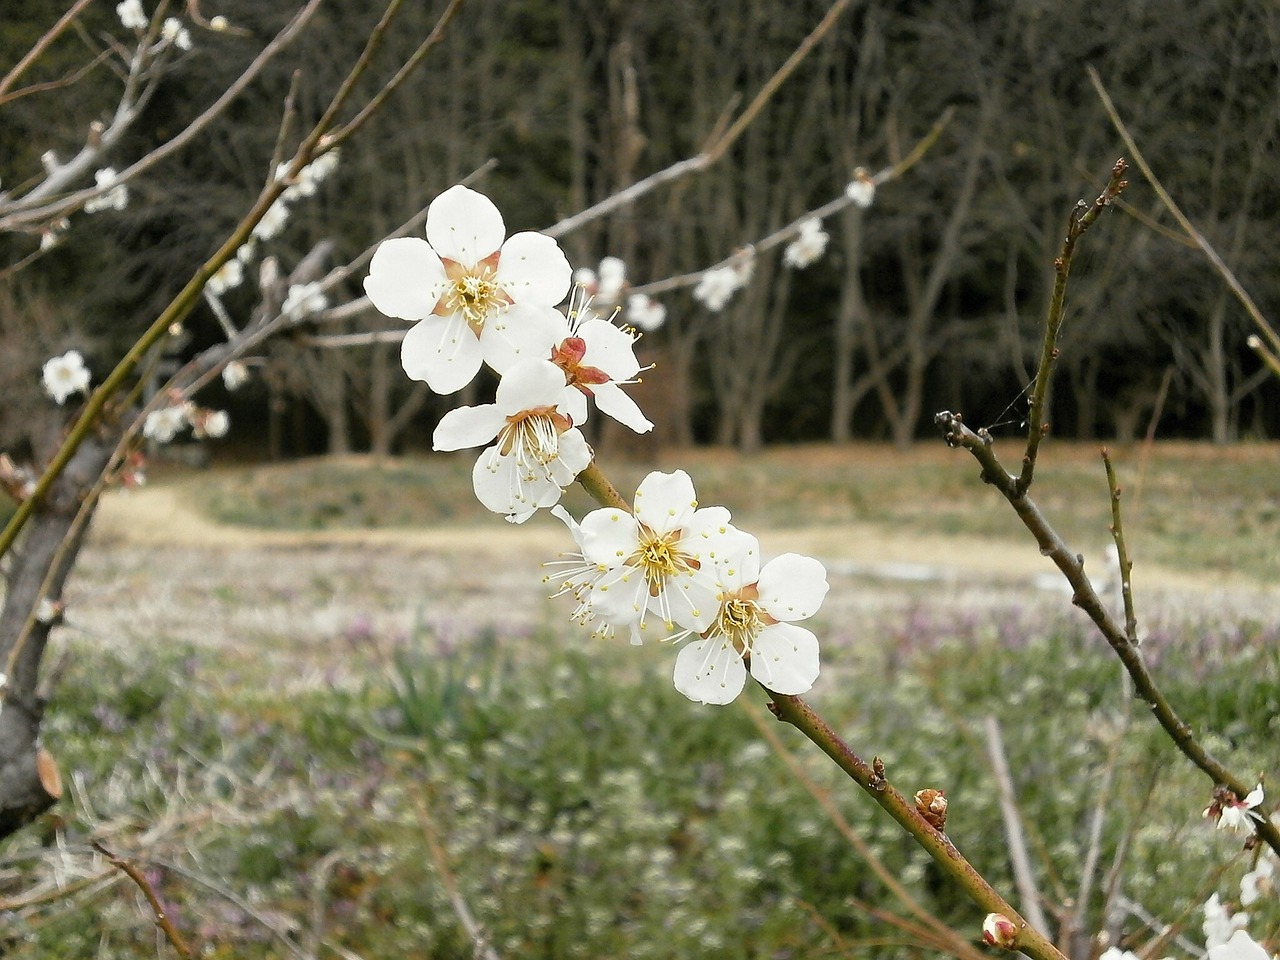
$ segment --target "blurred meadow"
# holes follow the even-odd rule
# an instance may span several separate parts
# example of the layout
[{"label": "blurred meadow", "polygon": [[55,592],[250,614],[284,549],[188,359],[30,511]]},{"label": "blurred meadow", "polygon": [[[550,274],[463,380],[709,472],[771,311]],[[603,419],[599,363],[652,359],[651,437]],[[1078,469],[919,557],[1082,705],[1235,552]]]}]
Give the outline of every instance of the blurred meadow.
[{"label": "blurred meadow", "polygon": [[[563,527],[543,515],[519,529],[494,521],[469,496],[469,457],[373,461],[359,458],[157,471],[149,487],[109,495],[82,561],[54,658],[62,677],[44,722],[68,787],[66,801],[0,856],[5,878],[48,878],[6,903],[6,956],[152,957],[157,949],[153,919],[126,880],[64,850],[92,834],[117,851],[141,850],[166,911],[207,957],[472,957],[477,949],[458,909],[500,957],[828,957],[937,955],[919,921],[887,922],[883,911],[908,916],[842,830],[850,830],[929,913],[973,937],[980,918],[915,845],[792,731],[770,720],[757,690],[726,709],[693,705],[670,686],[671,649],[596,640],[568,621],[569,599],[547,600],[539,564],[569,546]],[[1192,946],[1200,940],[1198,905],[1249,869],[1238,845],[1200,820],[1209,792],[1130,696],[1119,667],[995,493],[982,487],[968,456],[937,444],[902,452],[874,446],[773,448],[751,460],[720,450],[681,451],[704,504],[724,502],[770,551],[807,550],[827,563],[833,590],[815,625],[823,644],[823,674],[809,697],[859,752],[881,756],[903,789],[944,788],[950,800],[949,836],[997,885],[1014,889],[987,740],[990,717],[998,724],[1019,812],[1049,905],[1068,912],[1083,893],[1085,929],[1097,930],[1103,889],[1133,944],[1151,938],[1151,923],[1181,923]],[[1228,764],[1274,763],[1280,731],[1279,448],[1174,445],[1113,450],[1132,513],[1127,523],[1144,649],[1178,709]],[[1107,493],[1096,446],[1052,445],[1036,489],[1048,514],[1106,583]],[[1253,912],[1259,934],[1280,922],[1275,904]],[[639,464],[616,471],[623,490],[646,471]]]}]

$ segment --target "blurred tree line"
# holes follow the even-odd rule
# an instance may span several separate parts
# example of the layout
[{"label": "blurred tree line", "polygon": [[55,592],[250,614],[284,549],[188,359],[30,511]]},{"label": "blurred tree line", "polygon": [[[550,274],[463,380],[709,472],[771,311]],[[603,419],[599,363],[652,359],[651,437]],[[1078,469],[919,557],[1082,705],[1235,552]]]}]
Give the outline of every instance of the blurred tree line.
[{"label": "blurred tree line", "polygon": [[[850,207],[824,224],[832,239],[823,258],[801,271],[783,266],[777,250],[757,257],[752,284],[714,314],[683,290],[661,295],[669,320],[640,350],[658,369],[634,389],[665,443],[719,442],[749,449],[765,442],[865,438],[905,443],[929,433],[935,409],[961,409],[970,423],[1018,431],[1065,219],[1076,199],[1094,196],[1122,150],[1084,70],[1095,66],[1158,175],[1270,317],[1280,313],[1280,151],[1280,9],[1270,0],[1061,4],[1038,0],[856,2],[717,166],[663,188],[561,240],[575,267],[619,255],[636,285],[704,268],[841,193],[857,165],[874,171],[899,159],[949,106],[956,111],[938,144],[901,180],[883,187],[868,210]],[[510,231],[543,227],[699,150],[736,98],[752,96],[826,11],[826,3],[737,0],[693,5],[685,0],[475,0],[465,8],[426,67],[358,141],[343,147],[340,167],[267,248],[286,274],[314,250],[343,263],[491,157],[497,165],[475,184],[503,210]],[[141,184],[127,210],[74,221],[66,242],[31,266],[5,275],[0,292],[0,333],[6,346],[4,445],[40,402],[38,365],[59,349],[81,348],[98,378],[238,220],[265,180],[295,75],[298,122],[283,132],[285,141],[320,111],[380,10],[374,3],[328,3],[318,22],[206,138]],[[1200,253],[1183,239],[1153,192],[1135,172],[1125,201],[1089,239],[1073,273],[1051,420],[1056,436],[1140,438],[1158,415],[1158,434],[1227,441],[1280,435],[1280,387],[1245,346],[1250,321]],[[240,438],[280,453],[426,447],[433,421],[458,400],[432,397],[399,375],[395,343],[321,349],[305,337],[275,345],[253,387],[231,406]],[[227,83],[291,11],[251,0],[221,0],[216,10],[249,35],[202,33],[132,135],[141,142],[175,130]],[[112,106],[113,89],[90,76],[73,87],[0,107],[0,174],[7,189],[38,168],[44,150],[73,150],[90,121]],[[7,69],[66,7],[64,0],[27,0],[7,6],[0,69]],[[110,3],[92,6],[78,35],[54,46],[40,68],[59,77],[120,28]],[[384,65],[409,52],[433,24],[438,4],[407,3]],[[405,327],[373,313],[322,325],[324,335]],[[247,322],[258,301],[251,282],[225,297],[237,322]],[[191,319],[191,350],[219,337],[208,310]],[[30,237],[0,238],[0,269],[31,250]]]}]

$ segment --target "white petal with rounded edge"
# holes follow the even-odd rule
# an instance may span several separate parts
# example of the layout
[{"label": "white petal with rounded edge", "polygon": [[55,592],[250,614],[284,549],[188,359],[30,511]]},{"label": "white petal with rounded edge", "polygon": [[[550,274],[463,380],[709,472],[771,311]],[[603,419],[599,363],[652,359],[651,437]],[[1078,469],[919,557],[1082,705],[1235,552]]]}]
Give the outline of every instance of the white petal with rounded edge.
[{"label": "white petal with rounded edge", "polygon": [[759,576],[759,603],[775,620],[792,621],[805,619],[817,612],[829,589],[824,566],[818,561],[810,557],[789,553],[778,556],[765,565]]},{"label": "white petal with rounded edge", "polygon": [[814,634],[805,628],[786,623],[765,626],[752,643],[750,666],[752,676],[768,689],[784,695],[799,695],[809,690],[819,675],[819,644]]},{"label": "white petal with rounded edge", "polygon": [[613,508],[603,508],[592,511],[581,520],[583,554],[589,561],[607,566],[615,566],[621,564],[639,548],[638,526],[634,518],[624,510]]},{"label": "white petal with rounded edge", "polygon": [[1207,954],[1209,960],[1271,960],[1266,950],[1253,940],[1245,930],[1236,930],[1225,944],[1220,944],[1209,948]]},{"label": "white petal with rounded edge", "polygon": [[592,587],[590,602],[593,611],[610,623],[619,626],[640,622],[644,616],[648,597],[646,581],[643,572],[636,568],[624,565],[617,565],[603,573]]},{"label": "white petal with rounded edge", "polygon": [[595,317],[580,324],[576,334],[586,342],[587,347],[583,363],[600,369],[609,375],[611,379],[619,381],[630,380],[640,372],[640,365],[635,356],[634,347],[634,338],[607,320]]},{"label": "white petal with rounded edge", "polygon": [[684,470],[677,470],[671,473],[651,472],[639,485],[634,501],[635,516],[658,533],[666,533],[684,526],[692,516],[696,506],[696,495],[692,480]]},{"label": "white petal with rounded edge", "polygon": [[755,537],[735,527],[726,532],[721,542],[715,562],[716,574],[719,582],[726,591],[736,593],[746,586],[755,583],[759,578],[759,543]]},{"label": "white petal with rounded edge", "polygon": [[456,261],[468,267],[498,251],[503,243],[505,228],[502,217],[496,206],[485,196],[461,185],[455,185],[436,197],[429,206],[426,227],[427,239],[439,257]]},{"label": "white petal with rounded edge", "polygon": [[570,429],[559,437],[559,455],[550,465],[555,481],[562,489],[572,483],[580,472],[589,465],[594,455],[592,449],[578,429]]},{"label": "white petal with rounded edge", "polygon": [[375,308],[388,316],[414,321],[428,317],[445,290],[447,279],[440,259],[425,240],[417,238],[396,238],[380,243],[370,263],[370,271],[364,282],[364,288]]},{"label": "white petal with rounded edge", "polygon": [[552,505],[559,501],[560,488],[542,474],[526,475],[514,456],[503,456],[496,445],[481,453],[473,470],[473,484],[479,501],[490,510],[507,515],[508,519],[521,523],[539,507]]},{"label": "white petal with rounded edge", "polygon": [[638,433],[644,433],[653,429],[653,423],[646,418],[636,403],[614,382],[603,383],[591,387],[598,410]]},{"label": "white petal with rounded edge", "polygon": [[740,533],[730,522],[730,513],[727,508],[719,506],[698,508],[682,529],[683,533],[680,543],[681,550],[695,556],[702,561],[715,561],[726,547],[731,547],[735,541],[732,537],[726,540],[730,533]]},{"label": "white petal with rounded edge", "polygon": [[539,304],[554,307],[564,299],[571,284],[572,270],[566,257],[554,239],[535,232],[523,232],[514,235],[502,245],[495,281],[502,290],[516,303]]},{"label": "white petal with rounded edge", "polygon": [[568,324],[564,317],[552,307],[516,304],[489,317],[481,329],[480,340],[485,362],[501,375],[517,362],[529,359],[549,360],[555,347],[559,345],[568,334]]},{"label": "white petal with rounded edge", "polygon": [[571,422],[576,426],[585,422],[589,414],[589,406],[586,395],[575,387],[566,385],[558,403],[558,410],[570,418]]},{"label": "white petal with rounded edge", "polygon": [[437,451],[452,451],[486,444],[494,440],[505,423],[505,418],[492,403],[478,406],[457,408],[445,414],[439,422],[433,435],[433,449]]},{"label": "white petal with rounded edge", "polygon": [[508,416],[540,407],[556,405],[566,383],[564,372],[549,360],[531,359],[520,361],[510,367],[502,377],[496,392],[496,405],[504,415]]},{"label": "white petal with rounded edge", "polygon": [[459,316],[447,318],[428,316],[407,331],[401,346],[401,362],[407,376],[415,380],[425,381],[432,390],[443,395],[453,393],[470,383],[480,368],[482,358],[480,346],[475,334]]},{"label": "white petal with rounded edge", "polygon": [[746,670],[740,656],[730,643],[723,638],[713,638],[689,643],[682,648],[676,659],[673,678],[676,689],[694,702],[720,705],[732,702],[745,686]]}]

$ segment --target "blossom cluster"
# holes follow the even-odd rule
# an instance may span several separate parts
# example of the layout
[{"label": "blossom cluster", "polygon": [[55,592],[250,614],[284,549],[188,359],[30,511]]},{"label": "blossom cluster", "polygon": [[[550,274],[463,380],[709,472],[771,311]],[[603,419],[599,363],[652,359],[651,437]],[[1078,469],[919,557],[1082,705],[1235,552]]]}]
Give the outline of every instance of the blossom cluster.
[{"label": "blossom cluster", "polygon": [[595,509],[578,523],[563,509],[555,510],[573,535],[579,551],[559,563],[558,594],[576,598],[573,619],[607,637],[622,631],[636,644],[651,636],[683,643],[674,665],[674,686],[694,702],[728,704],[742,691],[748,673],[766,688],[782,695],[809,691],[819,674],[819,647],[815,635],[796,623],[816,613],[828,590],[825,569],[817,560],[794,554],[780,555],[762,566],[758,539],[732,525],[727,508],[698,506],[692,479],[682,470],[671,473],[651,472],[636,490],[633,513],[617,508]]},{"label": "blossom cluster", "polygon": [[[472,478],[479,501],[514,522],[523,522],[538,509],[556,504],[563,489],[590,463],[593,453],[578,427],[589,416],[589,399],[604,413],[640,433],[654,426],[620,387],[635,380],[642,369],[634,354],[635,332],[595,314],[585,293],[572,297],[566,314],[556,309],[570,291],[573,271],[555,239],[532,231],[507,236],[502,214],[488,198],[459,184],[437,197],[428,208],[425,239],[410,237],[385,240],[374,254],[364,285],[371,302],[386,315],[414,322],[402,341],[401,361],[407,375],[441,394],[455,393],[471,382],[484,365],[500,375],[495,403],[456,408],[439,421],[433,439],[433,449],[445,451],[491,444],[476,462]],[[601,267],[618,293],[626,270],[620,262]]]}]

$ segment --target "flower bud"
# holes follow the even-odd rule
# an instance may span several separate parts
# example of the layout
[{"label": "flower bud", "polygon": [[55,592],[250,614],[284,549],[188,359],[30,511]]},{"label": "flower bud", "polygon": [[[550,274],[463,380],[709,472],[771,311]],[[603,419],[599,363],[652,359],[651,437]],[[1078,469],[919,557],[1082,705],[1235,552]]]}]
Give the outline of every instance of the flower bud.
[{"label": "flower bud", "polygon": [[944,791],[933,789],[924,789],[917,792],[914,797],[917,810],[932,827],[939,831],[944,831],[948,804]]},{"label": "flower bud", "polygon": [[982,931],[983,941],[990,945],[1012,950],[1016,947],[1018,940],[1018,926],[1011,920],[1002,914],[990,913],[984,920]]}]

